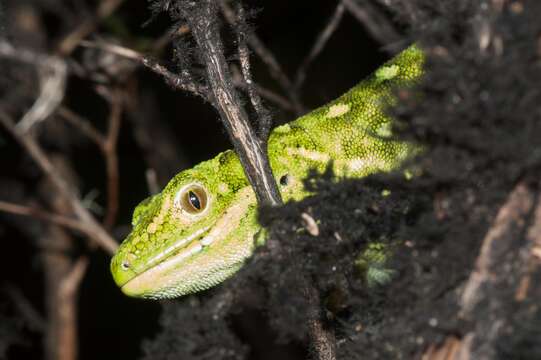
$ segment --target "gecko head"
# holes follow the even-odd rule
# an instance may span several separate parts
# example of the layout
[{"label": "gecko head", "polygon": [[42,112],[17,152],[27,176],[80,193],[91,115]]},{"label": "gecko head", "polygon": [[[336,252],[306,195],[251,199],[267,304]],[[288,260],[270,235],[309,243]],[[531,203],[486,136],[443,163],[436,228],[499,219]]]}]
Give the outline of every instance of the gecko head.
[{"label": "gecko head", "polygon": [[253,238],[259,229],[255,218],[256,206],[255,196],[245,177],[236,155],[228,151],[209,161],[200,164],[175,176],[161,193],[148,198],[135,208],[132,222],[133,230],[121,245],[111,262],[111,270],[114,280],[124,293],[131,296],[153,298],[171,298],[207,289],[221,282],[239,269],[244,261],[253,251],[254,243]]}]

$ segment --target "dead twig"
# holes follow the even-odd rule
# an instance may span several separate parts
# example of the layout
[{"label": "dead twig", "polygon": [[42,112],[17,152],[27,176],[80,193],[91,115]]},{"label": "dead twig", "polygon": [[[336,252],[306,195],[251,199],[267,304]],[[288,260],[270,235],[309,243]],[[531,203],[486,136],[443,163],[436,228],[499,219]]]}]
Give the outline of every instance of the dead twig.
[{"label": "dead twig", "polygon": [[[163,65],[157,62],[136,51],[119,45],[102,42],[86,41],[81,41],[80,45],[84,47],[94,48],[113,53],[119,56],[134,60],[137,63],[146,67],[157,74],[163,77],[167,83],[178,90],[190,92],[195,95],[202,97],[207,100],[208,89],[203,86],[185,82],[176,74],[170,71]],[[261,86],[254,82],[252,84],[259,95],[267,100],[272,102],[286,110],[295,111],[295,105],[287,99],[272,91]],[[248,86],[241,76],[239,71],[233,67],[233,82],[236,87],[247,90]],[[93,130],[80,128],[87,133]],[[62,108],[58,110],[63,113],[66,108]],[[60,113],[68,118],[73,116]],[[90,133],[86,136],[93,137],[94,135]],[[69,119],[74,122],[78,120],[74,119]]]},{"label": "dead twig", "polygon": [[81,23],[71,32],[62,39],[57,48],[57,52],[62,56],[67,56],[77,47],[81,40],[93,32],[101,22],[104,19],[111,15],[125,0],[102,0],[96,10],[95,16],[87,18]]},{"label": "dead twig", "polygon": [[463,316],[468,316],[479,302],[483,294],[482,291],[484,285],[493,281],[496,273],[495,270],[501,266],[501,261],[504,254],[509,251],[513,251],[513,234],[517,234],[517,228],[524,227],[527,216],[532,210],[534,203],[534,194],[530,188],[524,183],[520,183],[509,196],[505,204],[501,207],[495,220],[483,241],[479,256],[476,261],[475,269],[471,274],[464,288],[461,299],[461,307],[463,312]]},{"label": "dead twig", "polygon": [[262,101],[254,85],[250,68],[249,53],[246,41],[247,33],[241,28],[246,27],[244,9],[241,3],[238,4],[238,23],[237,27],[239,59],[243,76],[244,82],[246,85],[248,96],[257,115],[258,119],[258,135],[264,146],[268,137],[272,124],[272,119],[267,109],[263,106]]},{"label": "dead twig", "polygon": [[25,321],[32,330],[37,331],[42,333],[46,331],[47,325],[46,319],[43,318],[43,317],[25,296],[19,288],[9,285],[5,286],[6,294],[11,298],[12,302]]},{"label": "dead twig", "polygon": [[35,102],[18,123],[17,127],[21,132],[25,132],[38,123],[48,118],[56,109],[63,99],[65,88],[67,72],[67,67],[64,61],[58,57],[37,53],[29,49],[21,48],[16,48],[6,41],[0,39],[0,56],[16,60],[33,66],[37,69],[40,86],[40,92]]},{"label": "dead twig", "polygon": [[474,269],[466,282],[459,300],[460,308],[459,317],[468,320],[472,325],[472,329],[461,338],[450,336],[440,345],[430,345],[422,356],[423,360],[444,359],[448,360],[493,359],[498,353],[498,344],[502,336],[507,336],[515,330],[513,320],[516,311],[526,311],[521,308],[530,293],[533,276],[540,276],[541,261],[536,254],[536,250],[541,244],[541,203],[538,190],[524,181],[517,185],[498,212],[483,241]]},{"label": "dead twig", "polygon": [[533,214],[533,219],[526,235],[527,242],[523,256],[525,265],[523,267],[523,272],[515,293],[515,300],[521,302],[525,300],[532,289],[532,275],[541,268],[541,200],[538,196],[537,204]]},{"label": "dead twig", "polygon": [[[254,82],[252,85],[255,90],[261,97],[285,110],[294,112],[294,105],[286,98],[278,94],[273,91],[261,86]],[[236,67],[232,66],[233,78],[233,82],[236,87],[243,90],[247,90],[247,85],[243,79],[239,71]]]},{"label": "dead twig", "polygon": [[274,179],[266,154],[248,121],[248,117],[232,84],[231,78],[225,56],[217,22],[215,5],[212,0],[205,0],[197,3],[197,12],[189,12],[184,16],[200,49],[206,68],[207,77],[214,106],[219,112],[232,142],[244,168],[248,179],[254,189],[259,203],[273,206],[281,203],[281,197]]},{"label": "dead twig", "polygon": [[78,231],[86,234],[89,230],[85,225],[76,219],[70,218],[65,216],[52,213],[46,211],[41,209],[8,202],[0,201],[0,211],[13,214],[32,217],[34,218],[52,223]]},{"label": "dead twig", "polygon": [[[275,79],[285,92],[294,111],[297,116],[302,115],[306,111],[300,100],[300,97],[294,85],[284,71],[274,55],[254,33],[251,32],[246,35],[246,41],[250,47],[268,67],[270,75]],[[236,25],[237,19],[235,13],[229,6],[227,0],[222,0],[220,3],[222,13],[227,22],[232,25]]]},{"label": "dead twig", "polygon": [[202,98],[208,101],[208,89],[194,82],[185,74],[186,76],[179,75],[172,72],[162,64],[155,60],[145,56],[134,50],[115,44],[100,42],[82,41],[79,45],[86,47],[96,48],[113,53],[120,56],[133,60],[149,69],[155,73],[163,77],[169,85],[178,90],[189,92]]},{"label": "dead twig", "polygon": [[111,105],[111,111],[109,116],[108,127],[106,134],[102,134],[87,120],[65,107],[61,107],[58,112],[61,117],[78,129],[96,144],[101,151],[106,163],[107,183],[107,199],[106,214],[102,223],[106,229],[110,229],[115,221],[118,210],[118,180],[119,176],[118,169],[118,160],[116,150],[116,146],[121,122],[122,104],[120,93],[119,91],[113,91],[112,94],[106,95]]},{"label": "dead twig", "polygon": [[113,89],[113,91],[104,93],[112,107],[109,115],[107,131],[102,143],[101,149],[106,162],[107,184],[107,199],[106,214],[102,223],[106,229],[111,229],[115,221],[118,210],[118,194],[119,183],[118,160],[116,149],[122,115],[123,106],[121,92],[119,89]]},{"label": "dead twig", "polygon": [[344,3],[340,0],[332,16],[324,28],[318,36],[311,50],[308,55],[303,61],[297,72],[294,84],[295,89],[298,91],[302,86],[306,78],[307,69],[315,59],[321,52],[333,33],[335,32],[343,16],[345,8]]},{"label": "dead twig", "polygon": [[79,221],[85,224],[84,228],[84,232],[89,238],[93,240],[109,254],[113,254],[118,246],[114,240],[94,218],[84,206],[69,184],[58,173],[45,153],[31,135],[27,133],[22,133],[16,129],[14,121],[5,113],[0,112],[0,122],[22,146],[53,184],[59,195],[64,196],[69,203]]},{"label": "dead twig", "polygon": [[81,282],[86,272],[88,265],[88,259],[83,256],[78,259],[68,272],[62,279],[57,289],[57,314],[59,325],[61,325],[58,329],[59,333],[58,336],[57,359],[62,360],[73,360],[77,358],[78,347],[77,314],[77,297]]},{"label": "dead twig", "polygon": [[75,113],[68,108],[64,106],[60,106],[57,112],[58,115],[82,132],[86,136],[92,141],[100,148],[104,146],[104,138],[102,134],[88,121],[79,115]]},{"label": "dead twig", "polygon": [[401,38],[394,27],[387,17],[380,11],[368,0],[359,1],[351,0],[342,0],[342,2],[348,11],[363,25],[373,38],[383,45],[387,49],[391,52],[397,51],[396,44]]}]

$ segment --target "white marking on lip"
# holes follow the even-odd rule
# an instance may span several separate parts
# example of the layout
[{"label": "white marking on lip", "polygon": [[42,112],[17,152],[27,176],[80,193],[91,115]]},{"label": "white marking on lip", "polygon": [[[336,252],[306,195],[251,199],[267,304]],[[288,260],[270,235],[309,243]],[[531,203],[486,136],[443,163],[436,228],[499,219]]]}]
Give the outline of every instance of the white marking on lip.
[{"label": "white marking on lip", "polygon": [[206,226],[194,232],[188,236],[177,241],[176,243],[155,255],[155,256],[149,259],[146,264],[149,268],[152,264],[159,263],[163,259],[168,257],[170,253],[174,252],[180,248],[184,247],[184,246],[192,241],[207,231],[211,226]]},{"label": "white marking on lip", "polygon": [[213,241],[214,243],[215,238],[212,236],[205,236],[204,238],[200,240],[200,243],[204,246],[209,246]]}]

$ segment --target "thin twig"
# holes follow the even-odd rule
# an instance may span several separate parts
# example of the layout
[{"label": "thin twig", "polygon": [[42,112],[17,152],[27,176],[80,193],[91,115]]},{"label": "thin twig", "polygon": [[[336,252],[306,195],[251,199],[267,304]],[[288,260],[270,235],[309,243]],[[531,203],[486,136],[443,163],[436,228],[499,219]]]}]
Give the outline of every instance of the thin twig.
[{"label": "thin twig", "polygon": [[[286,98],[278,94],[271,90],[261,86],[253,81],[253,85],[255,89],[260,96],[268,101],[273,103],[283,109],[294,112],[294,105]],[[242,76],[239,69],[235,66],[232,65],[231,68],[234,86],[244,91],[247,91],[247,85]]]},{"label": "thin twig", "polygon": [[91,123],[65,106],[60,106],[57,112],[62,118],[78,129],[86,136],[96,144],[100,148],[104,147],[105,138]]},{"label": "thin twig", "polygon": [[118,245],[114,240],[93,217],[83,205],[80,199],[74,194],[73,190],[63,178],[58,173],[47,156],[32,136],[27,133],[23,134],[16,129],[13,120],[6,114],[0,111],[0,122],[23,147],[49,179],[61,196],[64,196],[71,206],[75,214],[80,221],[85,224],[86,229],[85,234],[111,255],[117,250]]},{"label": "thin twig", "polygon": [[158,180],[157,175],[155,170],[151,168],[148,168],[145,172],[145,177],[146,179],[149,192],[150,195],[154,195],[160,192],[160,187],[158,184]]},{"label": "thin twig", "polygon": [[[143,65],[159,75],[163,76],[167,82],[177,88],[178,90],[191,92],[195,95],[202,96],[206,99],[208,89],[202,86],[191,88],[177,87],[176,85],[181,82],[175,74],[166,69],[164,65],[159,64],[153,60],[149,59],[144,55],[134,50],[118,45],[101,42],[87,41],[83,41],[79,44],[84,47],[96,48],[106,52],[110,52],[123,57],[134,60],[135,62]],[[254,82],[253,84],[257,92],[265,99],[274,103],[284,109],[290,111],[295,111],[295,105],[287,99],[272,91],[259,85]],[[240,73],[238,76],[234,71],[233,82],[236,87],[247,90],[247,85],[242,79]],[[72,114],[65,112],[66,108],[61,107],[58,112],[70,122],[79,122],[78,119],[73,118]],[[87,129],[80,128],[85,132]],[[144,59],[147,59],[146,64]],[[93,134],[86,134],[91,136]],[[79,127],[79,125],[74,125]]]},{"label": "thin twig", "polygon": [[509,196],[505,204],[501,207],[495,220],[483,241],[479,256],[476,261],[475,269],[471,274],[464,288],[461,298],[461,304],[463,316],[469,316],[484,294],[483,290],[485,285],[493,281],[494,277],[494,271],[501,266],[501,253],[513,249],[514,244],[511,243],[514,237],[509,234],[515,234],[517,229],[524,224],[524,220],[531,211],[534,205],[533,201],[534,195],[531,189],[524,183],[520,183]]},{"label": "thin twig", "polygon": [[106,163],[107,183],[107,202],[106,213],[103,224],[106,229],[111,229],[115,221],[118,210],[118,200],[119,194],[118,190],[119,184],[118,159],[116,151],[116,147],[120,128],[122,109],[122,103],[120,93],[118,90],[114,90],[110,97],[111,110],[109,117],[108,129],[102,149]]},{"label": "thin twig", "polygon": [[[253,32],[248,34],[247,35],[247,43],[267,66],[271,75],[279,84],[287,95],[297,116],[306,112],[300,99],[299,95],[295,87],[289,78],[285,73],[273,54]],[[235,25],[236,21],[236,17],[234,12],[227,3],[227,0],[222,0],[220,3],[222,13],[227,22],[232,25]]]},{"label": "thin twig", "polygon": [[19,288],[8,284],[5,288],[7,294],[11,299],[14,305],[18,310],[22,317],[32,330],[44,333],[47,329],[46,320],[37,310],[28,299],[27,299]]},{"label": "thin twig", "polygon": [[69,55],[78,45],[80,41],[93,32],[101,22],[104,19],[110,16],[125,0],[102,0],[98,6],[95,16],[91,17],[88,17],[81,23],[75,29],[62,39],[58,46],[57,51],[60,55],[65,56]]},{"label": "thin twig", "polygon": [[79,288],[87,269],[89,261],[87,257],[81,256],[75,263],[61,281],[58,287],[58,295],[59,317],[59,323],[65,327],[60,328],[58,353],[57,355],[59,360],[73,360],[77,358],[78,347],[77,314],[77,297]]},{"label": "thin twig", "polygon": [[342,0],[342,2],[346,8],[366,29],[375,40],[384,45],[384,48],[388,49],[393,52],[395,51],[396,44],[400,39],[400,37],[392,24],[386,16],[381,12],[369,1]]},{"label": "thin twig", "polygon": [[60,288],[61,295],[66,296],[70,296],[74,294],[83,278],[87,268],[88,264],[88,258],[82,255],[76,262],[73,266],[71,270],[66,276],[61,283]]},{"label": "thin twig", "polygon": [[320,53],[333,33],[334,33],[338,26],[341,20],[344,13],[345,8],[343,3],[344,2],[340,1],[335,9],[333,15],[322,31],[318,36],[309,54],[303,61],[297,72],[294,85],[297,92],[301,87],[304,82],[306,77],[306,73],[308,68],[314,60]]},{"label": "thin twig", "polygon": [[[499,210],[484,238],[473,270],[465,283],[459,300],[460,310],[458,316],[469,321],[471,330],[458,339],[452,334],[442,343],[429,345],[421,358],[426,360],[449,359],[484,359],[494,358],[498,351],[498,343],[502,336],[506,336],[514,330],[513,319],[509,312],[509,304],[519,305],[527,291],[527,281],[516,281],[517,271],[522,271],[527,275],[520,280],[528,279],[530,259],[528,252],[537,241],[529,236],[541,228],[541,205],[537,191],[523,180],[515,187]],[[527,241],[525,245],[522,239],[517,238],[517,234],[525,234]],[[515,287],[514,292],[509,290],[510,285]],[[539,200],[535,210],[535,199]],[[533,218],[533,225],[528,219]]]},{"label": "thin twig", "polygon": [[244,29],[246,26],[244,8],[240,2],[238,5],[238,22],[237,27],[239,59],[244,80],[246,84],[248,96],[257,115],[258,119],[258,134],[261,141],[265,143],[272,125],[272,119],[269,112],[263,105],[261,98],[255,88],[250,68],[249,53],[246,41],[246,34]]},{"label": "thin twig", "polygon": [[18,204],[8,202],[0,200],[0,211],[13,214],[32,217],[41,220],[49,222],[78,231],[86,233],[90,230],[82,223],[79,220],[56,214],[52,213],[46,211],[41,209]]},{"label": "thin twig", "polygon": [[64,96],[65,86],[67,74],[67,67],[64,61],[58,57],[37,53],[29,49],[23,48],[16,48],[6,41],[0,39],[0,56],[17,60],[35,66],[38,72],[40,87],[39,95],[33,105],[24,115],[17,125],[18,129],[23,132],[27,131],[36,124],[48,118],[60,104]]},{"label": "thin twig", "polygon": [[201,97],[206,100],[208,100],[207,92],[206,88],[194,82],[189,80],[182,76],[174,73],[169,70],[162,64],[155,60],[145,56],[136,51],[119,45],[101,42],[85,41],[81,41],[80,45],[86,47],[100,49],[135,61],[151,70],[164,78],[169,85],[177,89],[177,90],[186,91]]},{"label": "thin twig", "polygon": [[271,171],[267,156],[254,132],[249,124],[247,115],[241,105],[238,95],[233,87],[223,49],[222,41],[216,19],[216,11],[213,0],[204,0],[196,4],[198,7],[197,16],[191,13],[186,17],[205,63],[207,76],[213,96],[213,103],[219,112],[232,142],[244,168],[248,179],[254,189],[259,203],[273,206],[281,203],[281,197]]},{"label": "thin twig", "polygon": [[96,144],[102,153],[106,163],[107,183],[107,200],[106,213],[103,224],[106,229],[110,229],[114,223],[118,209],[118,180],[119,176],[118,169],[118,159],[116,151],[116,145],[120,127],[122,103],[117,90],[114,95],[109,97],[111,105],[107,134],[105,136],[98,131],[91,123],[69,109],[65,107],[59,107],[58,114],[65,120],[78,129]]}]

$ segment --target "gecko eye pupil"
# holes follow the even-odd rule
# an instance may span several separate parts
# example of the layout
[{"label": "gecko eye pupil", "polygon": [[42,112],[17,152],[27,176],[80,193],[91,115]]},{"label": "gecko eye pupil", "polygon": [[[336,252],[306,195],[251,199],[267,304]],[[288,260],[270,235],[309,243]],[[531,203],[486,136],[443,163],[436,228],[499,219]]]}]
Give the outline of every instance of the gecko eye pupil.
[{"label": "gecko eye pupil", "polygon": [[201,204],[199,199],[196,194],[192,191],[189,191],[188,195],[190,204],[195,208],[198,210],[201,210]]},{"label": "gecko eye pupil", "polygon": [[181,208],[182,211],[191,215],[196,215],[202,212],[206,209],[208,201],[207,193],[206,189],[199,185],[194,184],[186,187],[181,190],[177,195],[175,199],[175,205]]}]

